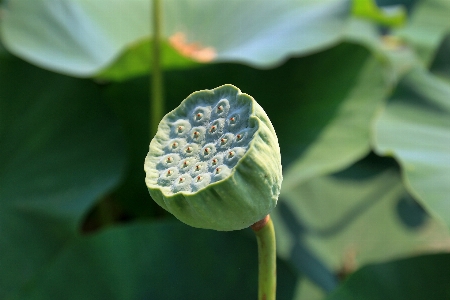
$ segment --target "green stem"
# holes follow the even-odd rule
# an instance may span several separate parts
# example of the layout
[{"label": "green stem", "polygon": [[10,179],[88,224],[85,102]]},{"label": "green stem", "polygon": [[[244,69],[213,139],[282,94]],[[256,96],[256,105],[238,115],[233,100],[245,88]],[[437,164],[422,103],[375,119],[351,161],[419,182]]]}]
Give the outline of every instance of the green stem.
[{"label": "green stem", "polygon": [[272,221],[268,214],[264,219],[256,223],[251,226],[256,235],[258,247],[258,254],[259,272],[258,279],[259,283],[258,290],[258,300],[275,300],[276,296],[276,254],[275,233]]},{"label": "green stem", "polygon": [[153,41],[152,64],[151,84],[150,111],[150,139],[156,134],[159,123],[163,116],[164,110],[163,85],[163,79],[161,65],[161,0],[153,0],[153,13],[152,18],[153,24]]}]

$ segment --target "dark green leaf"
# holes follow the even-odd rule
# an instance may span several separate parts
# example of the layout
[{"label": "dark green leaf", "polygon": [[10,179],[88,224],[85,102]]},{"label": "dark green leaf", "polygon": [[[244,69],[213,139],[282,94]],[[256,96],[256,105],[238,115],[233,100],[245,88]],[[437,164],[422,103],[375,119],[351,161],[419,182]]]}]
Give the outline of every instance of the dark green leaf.
[{"label": "dark green leaf", "polygon": [[0,179],[0,235],[5,242],[0,244],[0,298],[7,298],[18,293],[24,286],[29,284],[39,276],[40,270],[53,260],[70,236],[79,230],[83,216],[96,200],[117,184],[124,169],[124,155],[121,133],[117,123],[101,101],[98,88],[90,82],[66,77],[47,72],[15,59],[0,59]]},{"label": "dark green leaf", "polygon": [[128,158],[128,166],[123,180],[115,193],[116,198],[128,214],[134,216],[143,216],[147,217],[156,215],[165,212],[151,199],[144,181],[145,176],[144,167],[144,160],[149,148],[150,139],[149,126],[149,108],[148,89],[149,81],[148,77],[141,77],[135,79],[109,85],[104,88],[102,95],[105,100],[105,103],[109,104],[120,120],[125,134]]},{"label": "dark green leaf", "polygon": [[[73,239],[64,249],[47,267],[26,296],[26,299],[162,299],[168,300],[191,299],[257,299],[257,254],[256,239],[249,239],[240,232],[222,232],[194,229],[177,221],[147,224],[135,224],[109,229],[91,236]],[[295,277],[283,261],[278,261],[278,299],[292,299]]]},{"label": "dark green leaf", "polygon": [[350,276],[327,300],[357,300],[361,299],[370,300],[397,300],[450,299],[450,269],[446,267],[450,264],[450,254],[434,254],[398,260],[385,263],[370,265],[359,270]]},{"label": "dark green leaf", "polygon": [[450,34],[448,34],[444,39],[441,44],[437,51],[433,62],[430,68],[431,71],[436,74],[444,77],[450,80]]},{"label": "dark green leaf", "polygon": [[[390,84],[385,73],[383,64],[373,57],[363,55],[363,50],[358,58],[355,53],[349,56],[351,49],[350,47],[343,53],[329,51],[327,58],[316,63],[317,68],[330,69],[323,73],[318,81],[321,85],[326,86],[326,95],[312,87],[309,88],[313,91],[310,98],[305,100],[310,102],[304,111],[302,119],[306,119],[310,122],[309,130],[317,126],[317,120],[327,114],[330,106],[334,106],[333,112],[322,125],[316,137],[300,156],[286,172],[283,184],[284,190],[289,189],[291,185],[297,185],[302,181],[318,175],[330,173],[345,167],[367,154],[370,150],[370,127],[377,108],[382,104],[390,89]],[[345,58],[358,59],[358,64],[351,64]],[[328,59],[333,60],[333,66],[327,64]],[[317,114],[313,117],[308,117],[317,110]],[[317,97],[319,102],[312,104]],[[338,66],[338,60],[342,65]]]}]

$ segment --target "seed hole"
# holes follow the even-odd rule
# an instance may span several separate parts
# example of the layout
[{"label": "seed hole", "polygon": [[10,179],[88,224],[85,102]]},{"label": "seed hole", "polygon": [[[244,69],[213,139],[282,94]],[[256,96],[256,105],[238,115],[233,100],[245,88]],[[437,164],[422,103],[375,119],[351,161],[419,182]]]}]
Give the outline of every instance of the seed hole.
[{"label": "seed hole", "polygon": [[183,183],[185,180],[185,178],[184,177],[180,177],[179,179],[179,183]]},{"label": "seed hole", "polygon": [[221,168],[216,168],[215,171],[216,174],[219,174],[221,170]]},{"label": "seed hole", "polygon": [[177,148],[179,144],[176,142],[175,141],[172,145],[172,148],[175,149]]},{"label": "seed hole", "polygon": [[211,125],[210,132],[212,133],[216,131],[217,128],[214,124],[212,127]]},{"label": "seed hole", "polygon": [[197,176],[196,181],[199,182],[203,179],[201,176]]},{"label": "seed hole", "polygon": [[223,138],[221,140],[221,144],[224,145],[227,141],[227,139]]},{"label": "seed hole", "polygon": [[178,128],[177,128],[179,133],[182,133],[184,128],[184,126],[180,126],[182,125],[178,126]]},{"label": "seed hole", "polygon": [[239,114],[235,114],[233,115],[228,119],[229,121],[229,125],[234,126],[237,124],[240,118]]},{"label": "seed hole", "polygon": [[217,159],[213,159],[212,162],[213,165],[215,165],[219,162],[218,161]]},{"label": "seed hole", "polygon": [[168,162],[166,163],[169,163],[173,161],[173,158],[171,157],[167,157],[166,161]]},{"label": "seed hole", "polygon": [[185,148],[187,149],[185,150],[187,153],[191,153],[192,151],[192,147],[189,146]]},{"label": "seed hole", "polygon": [[235,155],[234,151],[229,151],[228,156],[231,158]]}]

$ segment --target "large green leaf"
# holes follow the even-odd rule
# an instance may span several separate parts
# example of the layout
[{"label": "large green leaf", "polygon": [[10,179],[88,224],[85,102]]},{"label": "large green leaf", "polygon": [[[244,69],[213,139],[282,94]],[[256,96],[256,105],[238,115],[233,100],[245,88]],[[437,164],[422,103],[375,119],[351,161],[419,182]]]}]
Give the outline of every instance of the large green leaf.
[{"label": "large green leaf", "polygon": [[[346,22],[350,14],[350,4],[349,0],[293,1],[289,0],[275,1],[266,0],[256,1],[186,0],[182,1],[163,1],[163,35],[183,55],[201,61],[227,61],[244,62],[256,66],[273,66],[285,60],[287,56],[305,54],[320,50],[337,42],[345,30]],[[15,54],[46,68],[78,76],[91,76],[97,73],[113,62],[128,47],[134,48],[133,43],[149,37],[151,32],[150,20],[151,6],[148,0],[129,0],[124,4],[122,0],[104,1],[66,1],[57,4],[43,0],[28,1],[20,0],[12,0],[3,4],[1,34],[5,47]],[[137,71],[132,68],[121,68],[125,72],[132,70]],[[129,60],[134,65],[134,58]],[[137,51],[130,56],[138,55]]]},{"label": "large green leaf", "polygon": [[[45,268],[36,282],[24,295],[24,299],[162,299],[168,300],[189,299],[257,299],[258,262],[256,240],[248,238],[240,232],[222,232],[195,229],[178,222],[173,222],[157,222],[150,224],[139,223],[108,229],[90,236],[74,237]],[[284,262],[279,260],[277,269],[278,281],[278,299],[292,299],[295,277]]]},{"label": "large green leaf", "polygon": [[310,53],[331,45],[337,42],[345,29],[346,21],[350,14],[350,2],[345,0],[299,1],[293,1],[289,0],[275,1],[264,0],[260,1],[210,1],[195,0],[182,2],[174,1],[175,5],[166,5],[166,17],[178,20],[165,23],[170,34],[181,33],[186,36],[186,41],[198,43],[205,47],[212,47],[217,54],[213,61],[227,61],[244,62],[256,66],[272,66],[284,60],[288,55]]},{"label": "large green leaf", "polygon": [[[330,69],[326,74],[322,74],[321,82],[326,88],[327,95],[315,94],[319,97],[323,97],[319,114],[324,114],[326,105],[332,101],[336,103],[336,108],[332,115],[314,140],[288,170],[285,175],[283,184],[284,190],[289,190],[292,185],[298,185],[302,181],[315,176],[332,172],[345,167],[367,154],[370,150],[370,127],[376,110],[380,106],[390,90],[391,86],[383,64],[373,57],[359,58],[358,64],[349,65],[343,56],[341,57],[342,67],[336,66],[337,57],[332,65],[327,66],[327,61],[318,62],[316,67],[326,66]],[[309,109],[305,109],[304,118],[311,120],[310,129],[315,126],[314,121],[306,116],[314,112],[310,105]],[[351,82],[341,82],[352,77]],[[351,59],[357,59],[354,55]],[[328,83],[334,81],[333,85]]]},{"label": "large green leaf", "polygon": [[58,2],[42,0],[29,1],[25,0],[11,0],[2,5],[1,37],[5,47],[14,54],[42,67],[70,75],[87,76],[94,74],[111,62],[120,52],[127,45],[149,35],[150,29],[150,2],[146,0],[130,0],[125,3],[121,0],[95,1],[84,0],[80,1],[68,1]]},{"label": "large green leaf", "polygon": [[117,184],[124,169],[124,159],[123,142],[119,126],[100,100],[99,90],[93,83],[58,75],[38,69],[16,59],[0,58],[0,206],[0,235],[3,241],[0,245],[0,298],[4,299],[17,294],[26,286],[32,285],[39,275],[41,269],[53,260],[70,236],[79,230],[83,216],[96,200]]},{"label": "large green leaf", "polygon": [[447,181],[450,176],[450,124],[450,85],[420,69],[415,69],[401,81],[391,100],[376,122],[374,142],[378,153],[385,155],[393,155],[401,164],[406,187],[424,206],[431,214],[438,217],[450,227],[450,186]]},{"label": "large green leaf", "polygon": [[378,264],[366,266],[349,277],[327,300],[357,300],[361,299],[370,300],[399,300],[446,299],[450,299],[450,269],[446,267],[450,264],[450,254],[433,254],[404,259]]},{"label": "large green leaf", "polygon": [[450,238],[446,227],[426,216],[423,210],[407,193],[402,184],[399,172],[393,160],[379,158],[372,155],[347,169],[331,175],[313,178],[305,182],[300,180],[298,185],[283,190],[283,196],[273,214],[277,234],[278,250],[280,256],[288,260],[315,283],[328,291],[333,287],[333,278],[330,272],[337,273],[344,276],[367,263],[379,262],[394,258],[440,249],[444,249],[450,245]]}]

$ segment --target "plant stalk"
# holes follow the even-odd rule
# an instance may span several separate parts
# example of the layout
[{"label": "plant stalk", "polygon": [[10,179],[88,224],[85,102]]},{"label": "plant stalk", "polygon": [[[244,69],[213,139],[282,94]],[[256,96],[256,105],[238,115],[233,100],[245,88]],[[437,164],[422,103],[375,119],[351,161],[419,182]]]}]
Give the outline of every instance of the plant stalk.
[{"label": "plant stalk", "polygon": [[159,123],[163,116],[164,110],[163,85],[163,80],[161,64],[161,21],[162,17],[161,8],[161,0],[153,0],[153,12],[152,16],[153,38],[152,64],[151,69],[152,70],[151,77],[150,116],[150,139],[156,134]]},{"label": "plant stalk", "polygon": [[276,296],[276,252],[275,233],[272,221],[268,214],[265,218],[257,222],[251,226],[256,235],[258,247],[258,263],[259,267],[258,282],[258,300],[275,300]]}]

